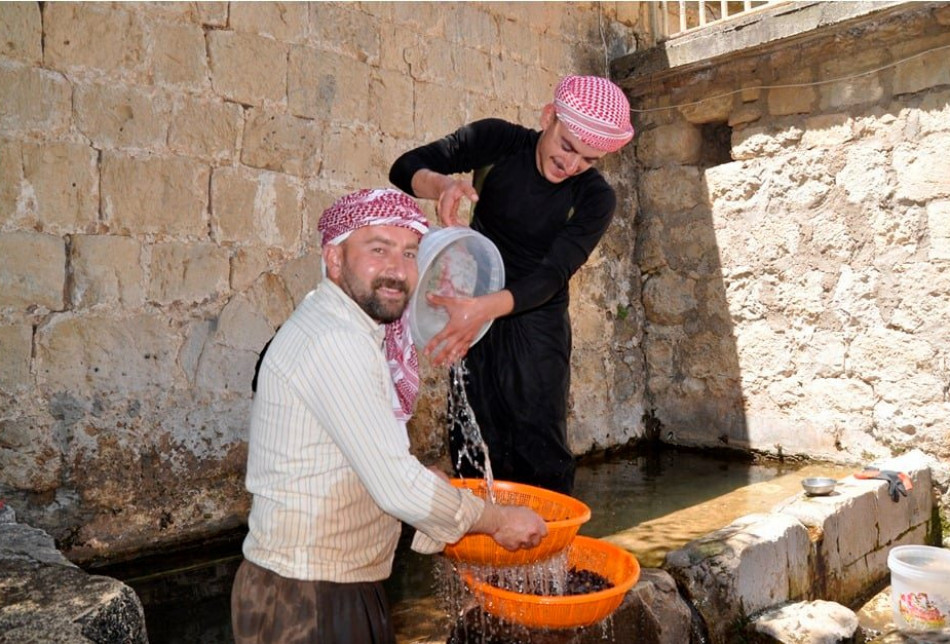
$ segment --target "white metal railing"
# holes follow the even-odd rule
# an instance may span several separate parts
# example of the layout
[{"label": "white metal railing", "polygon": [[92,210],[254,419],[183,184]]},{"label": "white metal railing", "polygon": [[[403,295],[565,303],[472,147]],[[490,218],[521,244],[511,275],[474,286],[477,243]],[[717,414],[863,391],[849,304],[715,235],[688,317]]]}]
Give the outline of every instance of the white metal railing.
[{"label": "white metal railing", "polygon": [[658,42],[677,36],[692,30],[740,16],[765,6],[789,0],[744,0],[731,2],[724,0],[701,1],[697,0],[661,0],[650,4],[652,24]]}]

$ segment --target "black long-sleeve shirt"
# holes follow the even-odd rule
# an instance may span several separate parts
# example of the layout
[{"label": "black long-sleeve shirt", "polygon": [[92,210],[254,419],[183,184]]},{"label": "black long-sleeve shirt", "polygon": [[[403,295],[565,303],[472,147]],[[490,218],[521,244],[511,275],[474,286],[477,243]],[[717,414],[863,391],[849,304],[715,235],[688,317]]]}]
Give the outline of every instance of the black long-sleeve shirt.
[{"label": "black long-sleeve shirt", "polygon": [[537,169],[536,150],[540,132],[498,119],[483,119],[469,124],[441,139],[406,153],[395,162],[390,171],[391,183],[412,195],[411,177],[422,168],[448,175],[462,173],[491,166],[480,192],[471,226],[492,240],[499,249],[505,265],[506,287],[514,298],[513,315],[541,307],[565,310],[569,301],[568,280],[586,261],[609,226],[616,203],[615,193],[596,169],[592,168],[560,183],[550,183]]}]

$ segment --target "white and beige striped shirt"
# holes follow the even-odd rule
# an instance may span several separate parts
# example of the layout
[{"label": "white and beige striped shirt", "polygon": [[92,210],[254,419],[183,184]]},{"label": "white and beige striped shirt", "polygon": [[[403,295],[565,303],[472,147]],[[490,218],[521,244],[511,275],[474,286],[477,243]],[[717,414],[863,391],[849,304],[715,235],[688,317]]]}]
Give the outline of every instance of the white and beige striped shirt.
[{"label": "white and beige striped shirt", "polygon": [[251,415],[246,486],[253,495],[248,534],[243,547],[245,558],[288,578],[353,582],[382,580],[390,575],[402,520],[437,542],[451,543],[459,539],[479,517],[484,501],[450,486],[412,456],[405,426],[393,416],[393,388],[383,348],[384,329],[333,283],[325,279],[304,300],[275,336],[263,360]]}]

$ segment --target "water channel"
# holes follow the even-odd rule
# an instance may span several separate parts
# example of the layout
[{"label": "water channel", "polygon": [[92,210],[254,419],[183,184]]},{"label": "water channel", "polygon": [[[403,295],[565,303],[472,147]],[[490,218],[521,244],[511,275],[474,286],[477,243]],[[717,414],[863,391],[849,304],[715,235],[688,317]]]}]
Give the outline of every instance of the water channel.
[{"label": "water channel", "polygon": [[[593,537],[622,536],[625,546],[636,554],[644,567],[658,567],[666,551],[751,511],[759,511],[754,502],[770,503],[769,494],[795,494],[782,489],[769,490],[760,486],[778,487],[771,481],[799,478],[791,475],[800,465],[771,462],[755,463],[711,453],[667,449],[661,451],[615,456],[579,464],[574,495],[591,507],[592,519],[580,529],[580,534]],[[187,551],[152,556],[120,566],[89,571],[122,579],[138,593],[145,610],[150,644],[231,644],[229,597],[233,576],[241,560],[240,543],[244,535],[236,533]],[[439,614],[436,568],[439,558],[417,555],[408,549],[410,530],[404,530],[391,577],[385,585],[392,602],[399,644],[432,640],[448,619]],[[677,514],[699,507],[700,525]],[[709,520],[720,523],[709,528]]]}]

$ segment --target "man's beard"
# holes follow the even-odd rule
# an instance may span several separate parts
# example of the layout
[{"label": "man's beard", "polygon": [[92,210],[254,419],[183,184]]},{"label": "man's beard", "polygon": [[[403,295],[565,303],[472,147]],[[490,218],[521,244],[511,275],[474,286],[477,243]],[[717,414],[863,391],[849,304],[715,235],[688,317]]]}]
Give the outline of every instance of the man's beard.
[{"label": "man's beard", "polygon": [[[378,277],[373,280],[368,293],[354,287],[344,275],[341,287],[360,307],[368,315],[379,323],[386,324],[398,320],[402,315],[409,301],[409,290],[407,282],[391,278]],[[398,289],[406,295],[401,301],[384,300],[377,295],[380,288]]]}]

